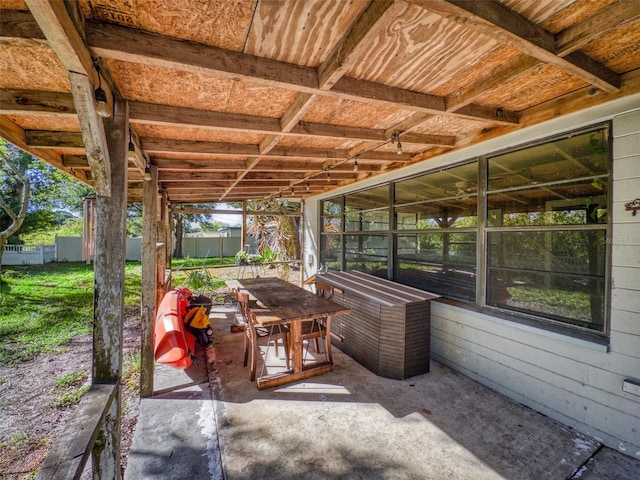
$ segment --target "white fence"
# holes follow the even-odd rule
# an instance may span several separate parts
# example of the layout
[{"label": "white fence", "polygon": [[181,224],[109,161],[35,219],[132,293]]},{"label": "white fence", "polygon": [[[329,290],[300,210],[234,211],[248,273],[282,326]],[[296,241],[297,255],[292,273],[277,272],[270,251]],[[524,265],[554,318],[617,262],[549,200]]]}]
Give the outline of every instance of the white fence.
[{"label": "white fence", "polygon": [[[59,261],[78,262],[82,261],[82,249],[83,241],[82,237],[56,237],[54,245],[6,245],[2,259],[2,265],[32,265],[49,263],[53,261]],[[188,237],[183,239],[183,256],[194,258],[233,257],[240,250],[241,242],[240,237]],[[141,261],[142,238],[126,238],[126,261]]]},{"label": "white fence", "polygon": [[26,265],[45,264],[56,260],[56,245],[5,245],[2,261],[2,265]]}]

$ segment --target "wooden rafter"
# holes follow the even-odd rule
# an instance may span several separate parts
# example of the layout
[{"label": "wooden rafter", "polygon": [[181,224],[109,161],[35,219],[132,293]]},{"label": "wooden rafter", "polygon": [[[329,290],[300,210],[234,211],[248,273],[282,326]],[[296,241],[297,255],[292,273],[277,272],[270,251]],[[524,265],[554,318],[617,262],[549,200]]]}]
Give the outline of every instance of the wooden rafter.
[{"label": "wooden rafter", "polygon": [[485,35],[491,38],[496,38],[506,45],[513,47],[525,54],[544,62],[558,67],[607,92],[617,91],[620,87],[620,77],[615,73],[582,53],[564,49],[564,56],[558,55],[554,35],[494,0],[486,0],[481,2],[458,0],[411,0],[416,4]]},{"label": "wooden rafter", "polygon": [[489,122],[505,122],[518,116],[497,116],[495,111],[480,109],[475,113],[446,112],[444,98],[346,77],[342,77],[330,90],[322,90],[319,86],[316,70],[309,68],[186,41],[181,41],[159,35],[119,26],[88,21],[86,27],[88,42],[96,53],[105,58],[198,73],[210,73],[224,78],[241,79],[254,83],[324,96],[337,97],[359,102],[366,102],[426,113],[459,116]]},{"label": "wooden rafter", "polygon": [[[331,138],[383,142],[389,141],[389,132],[383,129],[371,129],[306,122],[300,122],[293,128],[281,131],[277,120],[273,118],[217,112],[137,102],[131,102],[130,107],[131,123],[155,124],[182,127],[212,128],[237,132],[266,133],[277,131],[279,136]],[[32,113],[64,115],[73,116],[76,112],[72,96],[64,93],[17,90],[0,90],[0,114]],[[455,147],[455,136],[406,133],[403,137],[403,141],[416,144]],[[268,154],[261,146],[258,150],[260,154]],[[133,138],[134,145],[138,139]]]}]

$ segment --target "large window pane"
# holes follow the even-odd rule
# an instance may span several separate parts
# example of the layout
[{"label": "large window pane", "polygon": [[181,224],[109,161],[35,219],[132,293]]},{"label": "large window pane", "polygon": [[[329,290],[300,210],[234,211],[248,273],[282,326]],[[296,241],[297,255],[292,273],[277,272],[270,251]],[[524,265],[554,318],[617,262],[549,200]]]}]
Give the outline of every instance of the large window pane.
[{"label": "large window pane", "polygon": [[357,212],[349,213],[345,214],[345,231],[387,231],[389,228],[389,215],[388,210],[378,210],[380,211]]},{"label": "large window pane", "polygon": [[602,129],[573,136],[489,158],[488,187],[489,191],[588,177],[592,177],[608,173],[609,167],[608,127]]},{"label": "large window pane", "polygon": [[345,254],[346,270],[357,270],[363,272],[372,274],[383,278],[387,278],[388,247],[388,235],[345,235]]},{"label": "large window pane", "polygon": [[382,185],[382,186],[354,193],[345,196],[345,212],[352,212],[356,211],[378,209],[384,207],[388,207],[389,203],[389,189],[388,185]]},{"label": "large window pane", "polygon": [[425,290],[451,297],[474,301],[475,297],[476,271],[476,232],[451,233],[447,232],[431,232],[427,233],[396,235],[397,254],[393,280]]},{"label": "large window pane", "polygon": [[342,212],[342,201],[341,197],[332,199],[326,200],[322,202],[322,215],[339,216]]},{"label": "large window pane", "polygon": [[396,222],[396,228],[399,230],[416,230],[450,228],[468,228],[477,226],[477,196],[460,199],[453,199],[445,201],[436,201],[432,202],[399,206],[395,208]]},{"label": "large window pane", "polygon": [[578,182],[574,182],[522,190],[518,190],[487,195],[488,213],[488,226],[558,225],[569,225],[599,223],[607,223],[607,181],[599,178]]},{"label": "large window pane", "polygon": [[335,270],[341,270],[341,264],[342,255],[341,246],[341,235],[321,235],[320,254],[320,263],[330,269]]},{"label": "large window pane", "polygon": [[606,247],[605,230],[554,230],[541,232],[489,232],[488,241],[487,304],[543,316],[600,331],[604,326],[605,299]]},{"label": "large window pane", "polygon": [[478,166],[477,162],[473,162],[467,164],[446,169],[441,171],[433,172],[417,177],[397,182],[394,187],[395,205],[420,202],[438,199],[472,195],[477,192],[477,172]]},{"label": "large window pane", "polygon": [[340,233],[342,230],[342,217],[322,217],[322,233]]}]

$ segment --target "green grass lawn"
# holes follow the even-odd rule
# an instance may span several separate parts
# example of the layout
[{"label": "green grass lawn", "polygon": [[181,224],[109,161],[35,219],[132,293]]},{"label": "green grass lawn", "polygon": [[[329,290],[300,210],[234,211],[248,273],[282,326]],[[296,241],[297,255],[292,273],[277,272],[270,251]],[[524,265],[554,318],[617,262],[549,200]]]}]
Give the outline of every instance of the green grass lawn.
[{"label": "green grass lawn", "polygon": [[[93,313],[94,279],[93,266],[82,263],[52,263],[47,265],[33,266],[3,267],[0,283],[0,364],[9,365],[25,361],[37,353],[60,351],[68,340],[77,334],[90,332]],[[139,263],[127,263],[125,270],[126,274],[125,293],[125,308],[139,308],[141,268]]]}]

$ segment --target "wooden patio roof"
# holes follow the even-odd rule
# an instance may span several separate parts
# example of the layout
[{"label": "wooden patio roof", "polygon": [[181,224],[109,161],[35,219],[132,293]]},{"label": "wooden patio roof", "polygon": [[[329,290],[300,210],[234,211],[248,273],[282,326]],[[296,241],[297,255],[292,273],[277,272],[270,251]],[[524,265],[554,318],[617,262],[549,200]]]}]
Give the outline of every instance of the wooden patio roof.
[{"label": "wooden patio roof", "polygon": [[105,91],[110,110],[114,94],[127,100],[132,142],[130,146],[129,201],[141,201],[145,167],[157,166],[160,186],[174,205],[271,197],[304,197],[417,162],[562,115],[640,92],[640,2],[633,0],[504,0],[497,1],[421,0],[236,0],[232,1],[86,0],[75,2],[32,0],[0,0],[0,136],[95,187],[98,194],[108,194],[109,157],[105,147],[103,119],[96,111],[93,92],[99,87]]}]

